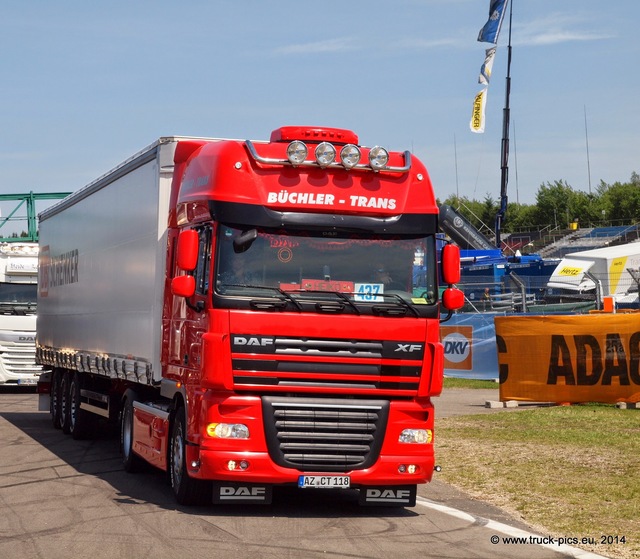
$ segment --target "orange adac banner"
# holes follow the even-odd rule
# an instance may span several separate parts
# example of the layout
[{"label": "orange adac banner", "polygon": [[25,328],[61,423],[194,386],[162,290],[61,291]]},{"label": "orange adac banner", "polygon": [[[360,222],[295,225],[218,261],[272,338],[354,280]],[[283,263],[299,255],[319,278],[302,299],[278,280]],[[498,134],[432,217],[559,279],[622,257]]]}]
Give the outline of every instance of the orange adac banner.
[{"label": "orange adac banner", "polygon": [[640,314],[593,314],[570,316],[511,316],[495,317],[495,323],[500,383],[500,400],[510,400],[567,403],[590,402],[640,402]]}]

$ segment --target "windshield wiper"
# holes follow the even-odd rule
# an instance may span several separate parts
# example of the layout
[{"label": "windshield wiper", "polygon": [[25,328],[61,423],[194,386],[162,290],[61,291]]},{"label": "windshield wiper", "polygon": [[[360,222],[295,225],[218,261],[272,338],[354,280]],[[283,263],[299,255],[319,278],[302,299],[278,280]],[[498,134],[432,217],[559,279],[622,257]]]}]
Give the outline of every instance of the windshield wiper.
[{"label": "windshield wiper", "polygon": [[303,309],[299,302],[292,296],[288,293],[282,289],[278,287],[258,285],[248,284],[223,284],[222,288],[223,287],[239,287],[253,289],[262,289],[274,291],[278,293],[283,296],[286,300],[290,302],[295,306],[298,311],[303,311]]},{"label": "windshield wiper", "polygon": [[[345,293],[336,291],[324,290],[316,290],[302,289],[296,292],[303,294],[307,293],[312,294],[316,294],[329,295],[337,297],[341,300],[339,301],[346,303],[357,315],[361,314],[360,309],[354,303],[350,298],[349,295],[354,295],[354,293]],[[344,309],[344,304],[339,307],[318,307],[324,311],[331,311],[335,312],[340,311]]]},{"label": "windshield wiper", "polygon": [[[394,301],[399,302],[404,311],[402,315],[406,315],[406,312],[409,311],[415,316],[419,318],[420,316],[419,312],[415,308],[402,298],[399,294],[395,293],[384,293],[381,295],[385,298],[390,297],[394,299]],[[395,314],[392,312],[390,312],[390,308],[386,307],[378,306],[377,309],[380,312],[386,314]],[[375,305],[373,309],[376,309]]]},{"label": "windshield wiper", "polygon": [[299,311],[303,311],[302,305],[289,293],[282,289],[278,287],[274,287],[271,289],[273,289],[280,293],[281,295],[294,304],[294,305]]},{"label": "windshield wiper", "polygon": [[[339,306],[331,305],[316,301],[316,307],[319,311],[326,312],[341,312],[347,306],[352,309],[355,314],[362,314],[360,308],[354,303],[350,297],[355,295],[355,293],[345,293],[336,291],[322,290],[296,289],[292,292],[301,295],[310,294],[329,295],[338,298],[343,304]],[[395,293],[385,293],[377,295],[386,299],[391,297],[393,304],[373,305],[372,309],[375,313],[390,316],[406,316],[407,312],[412,313],[415,317],[420,317],[419,312],[399,295]],[[249,284],[225,284],[221,287],[228,287],[269,290],[275,292],[283,297],[285,301],[292,303],[299,312],[303,312],[304,309],[300,301],[289,292],[284,290],[279,287]],[[275,303],[253,299],[251,305],[258,309],[269,308],[275,308]],[[285,308],[283,303],[281,308]]]}]

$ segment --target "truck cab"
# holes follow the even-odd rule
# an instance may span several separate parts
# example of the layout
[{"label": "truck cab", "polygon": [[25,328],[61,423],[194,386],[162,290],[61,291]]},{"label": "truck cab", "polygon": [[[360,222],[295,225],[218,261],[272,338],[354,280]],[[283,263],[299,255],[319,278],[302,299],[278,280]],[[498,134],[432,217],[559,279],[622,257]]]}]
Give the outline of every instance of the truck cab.
[{"label": "truck cab", "polygon": [[0,385],[35,386],[42,369],[35,361],[36,311],[38,259],[38,244],[30,242],[0,242]]},{"label": "truck cab", "polygon": [[[454,287],[459,280],[459,252],[453,244],[437,249],[438,207],[426,168],[414,154],[361,145],[355,132],[343,129],[290,126],[274,130],[269,141],[176,137],[164,137],[40,215],[40,257],[38,343],[39,362],[53,370],[38,383],[42,409],[49,405],[53,425],[76,438],[92,435],[94,415],[119,424],[123,467],[133,473],[145,462],[167,471],[178,503],[270,503],[274,486],[359,490],[361,505],[414,506],[418,484],[430,481],[434,470],[434,408],[432,400],[442,389],[444,353],[440,338],[441,307],[450,312],[462,305],[462,293]],[[81,237],[71,224],[83,223]]]}]

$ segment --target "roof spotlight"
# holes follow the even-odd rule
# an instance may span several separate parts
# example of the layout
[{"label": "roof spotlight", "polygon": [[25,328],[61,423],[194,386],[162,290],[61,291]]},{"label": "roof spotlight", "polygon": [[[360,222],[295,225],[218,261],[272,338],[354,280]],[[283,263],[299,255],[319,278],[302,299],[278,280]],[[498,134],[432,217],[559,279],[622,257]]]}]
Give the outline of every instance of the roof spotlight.
[{"label": "roof spotlight", "polygon": [[335,159],[336,155],[336,151],[335,147],[331,144],[327,142],[322,142],[315,148],[315,155],[317,163],[322,167],[326,167],[332,163]]},{"label": "roof spotlight", "polygon": [[389,155],[388,151],[384,148],[379,146],[375,146],[370,150],[369,155],[369,163],[371,167],[375,170],[379,170],[385,168],[387,164],[389,159]]},{"label": "roof spotlight", "polygon": [[303,142],[297,140],[290,143],[287,148],[287,157],[289,161],[292,165],[299,165],[303,163],[306,159],[308,153],[308,149],[304,142]]},{"label": "roof spotlight", "polygon": [[351,169],[356,166],[359,162],[361,157],[361,153],[358,147],[353,144],[346,144],[342,149],[340,153],[340,158],[344,167],[347,169]]}]

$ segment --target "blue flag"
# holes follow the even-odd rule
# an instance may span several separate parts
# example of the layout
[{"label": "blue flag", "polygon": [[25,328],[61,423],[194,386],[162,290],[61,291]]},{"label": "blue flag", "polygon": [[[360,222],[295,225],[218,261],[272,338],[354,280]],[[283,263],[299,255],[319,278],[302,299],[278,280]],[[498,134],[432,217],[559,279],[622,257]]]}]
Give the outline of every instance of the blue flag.
[{"label": "blue flag", "polygon": [[480,31],[477,41],[481,42],[485,42],[497,44],[498,37],[503,19],[506,5],[509,0],[490,0],[489,17],[488,21]]}]

